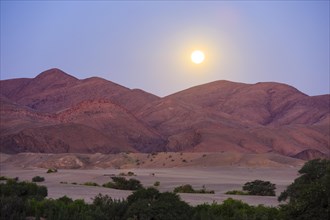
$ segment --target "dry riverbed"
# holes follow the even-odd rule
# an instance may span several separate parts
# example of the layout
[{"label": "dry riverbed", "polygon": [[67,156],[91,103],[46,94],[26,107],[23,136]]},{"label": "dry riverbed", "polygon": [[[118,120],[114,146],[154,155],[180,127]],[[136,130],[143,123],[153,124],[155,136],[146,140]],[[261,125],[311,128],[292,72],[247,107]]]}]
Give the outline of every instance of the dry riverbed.
[{"label": "dry riverbed", "polygon": [[[262,204],[268,206],[278,206],[277,197],[288,185],[292,183],[297,176],[297,172],[300,167],[277,167],[273,168],[269,167],[265,168],[251,167],[227,166],[205,168],[201,167],[197,168],[191,167],[169,168],[154,168],[112,169],[59,169],[57,173],[46,173],[47,169],[39,168],[18,168],[1,166],[1,176],[14,177],[19,177],[20,180],[26,180],[30,181],[36,175],[45,177],[45,181],[38,184],[48,186],[48,198],[58,198],[65,195],[74,199],[83,199],[88,202],[91,202],[93,197],[100,193],[109,195],[113,198],[120,199],[125,198],[133,192],[130,191],[118,190],[101,187],[80,185],[86,182],[94,182],[100,185],[107,182],[111,181],[110,175],[117,175],[121,173],[134,172],[135,176],[126,178],[134,178],[140,180],[145,187],[152,186],[157,181],[161,182],[157,188],[161,191],[172,191],[176,187],[185,184],[190,184],[196,189],[201,189],[204,185],[207,190],[214,190],[216,194],[180,194],[182,199],[192,205],[215,202],[220,203],[229,197],[241,200],[251,205],[255,205]],[[226,195],[225,192],[232,190],[241,190],[241,188],[246,182],[255,180],[257,179],[266,180],[276,184],[276,197]],[[76,185],[71,183],[77,183]]]}]

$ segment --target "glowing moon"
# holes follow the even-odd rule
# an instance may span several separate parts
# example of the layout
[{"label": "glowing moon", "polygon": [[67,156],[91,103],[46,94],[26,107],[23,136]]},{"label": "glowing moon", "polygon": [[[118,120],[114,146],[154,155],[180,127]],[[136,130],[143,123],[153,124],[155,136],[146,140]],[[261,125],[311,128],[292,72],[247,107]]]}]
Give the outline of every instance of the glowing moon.
[{"label": "glowing moon", "polygon": [[199,50],[196,50],[192,52],[191,57],[192,62],[196,63],[194,64],[199,64],[203,62],[205,58],[205,56],[203,52]]}]

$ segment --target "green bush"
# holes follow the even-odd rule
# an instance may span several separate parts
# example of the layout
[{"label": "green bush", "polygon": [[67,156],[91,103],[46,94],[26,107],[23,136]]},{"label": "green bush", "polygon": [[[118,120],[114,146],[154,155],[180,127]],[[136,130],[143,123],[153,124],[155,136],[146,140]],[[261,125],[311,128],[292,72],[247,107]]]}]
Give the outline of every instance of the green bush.
[{"label": "green bush", "polygon": [[153,185],[156,187],[158,187],[160,184],[159,180],[158,182],[157,180]]},{"label": "green bush", "polygon": [[227,220],[261,220],[265,219],[270,220],[279,220],[281,219],[279,210],[277,208],[269,207],[265,207],[261,205],[257,206],[251,206],[241,201],[230,198],[225,200],[222,204],[212,203],[214,204],[204,204],[196,206],[193,211],[192,220],[216,219]]},{"label": "green bush", "polygon": [[102,195],[100,194],[93,198],[93,203],[91,207],[92,209],[96,211],[96,213],[94,213],[94,219],[114,219],[112,220],[122,219],[125,214],[126,210],[128,209],[128,205],[126,200],[119,200],[113,199],[107,195]]},{"label": "green bush", "polygon": [[119,173],[119,176],[136,176],[134,172],[128,171],[127,173],[121,172],[123,173]]},{"label": "green bush", "polygon": [[209,191],[205,189],[205,186],[203,186],[203,188],[199,190],[192,189],[194,188],[189,184],[186,184],[175,188],[173,192],[176,193],[195,193],[210,194],[214,194],[214,191],[212,190]]},{"label": "green bush", "polygon": [[84,183],[83,184],[83,185],[88,186],[98,186],[100,185],[94,182],[86,182]]},{"label": "green bush", "polygon": [[161,193],[154,188],[150,188],[146,189],[142,189],[135,192],[127,198],[128,208],[123,219],[150,219],[167,220],[172,219],[191,220],[191,213],[192,208],[188,204],[181,200],[179,196],[175,194],[167,192]]},{"label": "green bush", "polygon": [[189,184],[184,184],[186,185],[179,186],[174,189],[174,193],[194,193],[195,191],[191,185]]},{"label": "green bush", "polygon": [[28,199],[32,199],[41,200],[47,196],[48,194],[47,188],[44,186],[38,186],[37,184],[28,182],[17,182],[14,180],[7,180],[7,184],[1,183],[0,186],[0,196],[3,197],[14,197],[16,196],[21,198],[24,200]]},{"label": "green bush", "polygon": [[16,196],[18,195],[13,195],[11,196],[1,196],[0,199],[0,219],[3,220],[24,220],[26,219],[25,208],[25,203],[23,199],[23,198]]},{"label": "green bush", "polygon": [[55,168],[51,168],[47,170],[47,173],[55,173],[59,171]]},{"label": "green bush", "polygon": [[114,182],[110,182],[103,184],[103,187],[118,189],[123,190],[138,190],[143,188],[143,187],[139,180],[137,180],[132,178],[128,180],[127,180],[123,177],[111,177],[113,181]]},{"label": "green bush", "polygon": [[287,188],[279,197],[279,201],[284,201],[289,200],[286,205],[282,205],[281,212],[283,213],[284,219],[299,219],[303,220],[316,219],[329,219],[330,213],[330,205],[329,207],[330,199],[330,160],[322,159],[324,160],[316,159],[307,162],[299,171],[300,177],[296,178],[294,182],[290,185]]},{"label": "green bush", "polygon": [[228,191],[224,194],[235,195],[249,195],[249,193],[247,192],[242,191],[238,190],[231,190],[233,191]]},{"label": "green bush", "polygon": [[1,176],[0,175],[0,180],[7,180],[8,178],[9,177]]},{"label": "green bush", "polygon": [[3,181],[6,180],[18,181],[20,179],[18,177],[12,178],[4,176],[1,176],[0,179],[1,180]]},{"label": "green bush", "polygon": [[42,182],[46,179],[45,178],[40,176],[36,176],[32,178],[32,182]]},{"label": "green bush", "polygon": [[243,187],[242,186],[243,190],[247,191],[249,195],[269,196],[275,196],[275,192],[276,186],[268,181],[257,180],[253,180],[255,181],[245,183]]}]

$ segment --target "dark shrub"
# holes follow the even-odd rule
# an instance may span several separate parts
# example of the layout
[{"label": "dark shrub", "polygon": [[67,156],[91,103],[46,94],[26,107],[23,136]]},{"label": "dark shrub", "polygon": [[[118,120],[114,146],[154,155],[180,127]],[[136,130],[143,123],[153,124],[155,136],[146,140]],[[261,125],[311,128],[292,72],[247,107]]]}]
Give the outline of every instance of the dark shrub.
[{"label": "dark shrub", "polygon": [[114,182],[110,182],[103,184],[103,187],[118,189],[123,190],[135,190],[142,189],[143,187],[139,180],[134,179],[132,178],[128,180],[127,180],[123,177],[111,177],[113,181]]},{"label": "dark shrub", "polygon": [[32,178],[32,182],[42,182],[46,179],[45,178],[40,176],[36,176]]},{"label": "dark shrub", "polygon": [[298,171],[301,176],[295,179],[294,183],[288,186],[286,190],[278,197],[279,201],[284,201],[289,200],[288,204],[282,206],[281,210],[284,215],[284,219],[300,219],[304,220],[315,219],[329,219],[330,213],[330,205],[329,207],[330,199],[330,160],[323,160],[318,159],[309,161]]},{"label": "dark shrub", "polygon": [[270,196],[275,196],[275,188],[276,190],[275,184],[270,183],[269,181],[255,180],[254,181],[245,183],[242,189],[246,191],[251,195]]}]

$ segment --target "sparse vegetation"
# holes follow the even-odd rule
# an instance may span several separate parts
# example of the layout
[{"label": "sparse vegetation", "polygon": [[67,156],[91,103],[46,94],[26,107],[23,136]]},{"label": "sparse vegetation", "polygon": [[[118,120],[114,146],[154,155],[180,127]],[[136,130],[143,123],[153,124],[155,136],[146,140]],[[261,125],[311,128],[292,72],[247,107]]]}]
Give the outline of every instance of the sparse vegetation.
[{"label": "sparse vegetation", "polygon": [[213,194],[215,193],[214,190],[206,190],[205,186],[203,186],[203,188],[199,190],[192,189],[194,188],[189,184],[186,184],[175,188],[174,191],[174,193],[196,193],[209,194]]},{"label": "sparse vegetation", "polygon": [[55,173],[59,171],[55,168],[51,168],[47,170],[47,173]]},{"label": "sparse vegetation", "polygon": [[1,176],[0,178],[0,182],[2,180],[3,181],[10,180],[14,181],[18,181],[20,179],[18,177],[12,178],[4,176]]},{"label": "sparse vegetation", "polygon": [[228,191],[224,194],[233,195],[249,195],[249,193],[244,191],[236,190],[231,190],[233,191]]},{"label": "sparse vegetation", "polygon": [[0,180],[7,180],[8,178],[9,177],[1,176],[0,175]]},{"label": "sparse vegetation", "polygon": [[249,195],[268,196],[275,196],[275,188],[276,190],[275,184],[270,183],[269,181],[255,180],[254,181],[245,183],[243,187],[243,191],[238,190],[234,190],[226,192],[226,194],[235,195]]},{"label": "sparse vegetation", "polygon": [[158,181],[156,181],[153,185],[156,187],[160,186],[160,182]]},{"label": "sparse vegetation", "polygon": [[143,187],[139,180],[134,179],[132,178],[128,180],[127,180],[123,177],[111,177],[113,181],[114,182],[109,182],[102,185],[104,187],[117,189],[124,190],[138,190],[143,188]]},{"label": "sparse vegetation", "polygon": [[119,173],[119,176],[136,176],[134,172],[129,171],[126,173],[123,172]]},{"label": "sparse vegetation", "polygon": [[[109,219],[113,220],[118,219],[149,219],[166,220],[170,219],[193,220],[215,219],[230,220],[241,220],[245,219],[254,220],[285,220],[298,219],[302,220],[313,219],[328,219],[329,214],[330,182],[330,160],[314,160],[308,162],[299,170],[300,176],[280,195],[279,200],[282,201],[289,199],[289,202],[279,207],[251,206],[240,201],[229,198],[221,204],[216,203],[199,205],[195,207],[190,206],[185,202],[180,199],[179,195],[169,192],[161,193],[156,188],[140,189],[132,193],[127,199],[119,200],[113,199],[107,195],[104,196],[100,194],[94,198],[92,204],[88,204],[83,200],[72,200],[71,198],[64,196],[58,199],[46,199],[47,193],[47,188],[30,182],[18,182],[13,179],[7,178],[6,183],[0,182],[0,220],[15,219],[44,219],[61,220],[78,219],[85,220],[96,219],[105,220]],[[129,181],[122,177],[112,177],[121,179],[114,180],[113,185],[123,181]],[[183,189],[193,190],[192,186],[184,185]]]},{"label": "sparse vegetation", "polygon": [[[1,220],[14,219],[27,219],[27,216],[32,219],[41,219],[64,220],[79,219],[83,220],[96,219],[100,220],[131,219],[149,219],[166,220],[170,219],[191,220],[214,219],[222,219],[226,220],[237,219],[260,219],[277,220],[281,219],[279,209],[260,206],[254,207],[242,202],[231,199],[227,199],[221,204],[214,203],[210,205],[206,204],[200,205],[196,207],[189,206],[186,202],[182,201],[178,195],[169,192],[161,193],[156,189],[152,188],[142,189],[135,192],[124,200],[117,200],[113,199],[107,195],[98,195],[93,198],[92,204],[88,204],[83,200],[73,200],[66,196],[56,199],[45,199],[45,195],[37,199],[32,196],[36,195],[31,190],[25,195],[28,197],[17,197],[18,195],[8,194],[4,195],[2,189],[0,198],[1,206]],[[38,187],[35,183],[33,187]],[[14,183],[17,185],[22,183]],[[10,185],[10,188],[15,186]]]},{"label": "sparse vegetation", "polygon": [[100,185],[94,182],[86,182],[81,185],[90,186],[98,186]]},{"label": "sparse vegetation", "polygon": [[32,182],[42,182],[46,179],[45,178],[40,176],[36,176],[32,178]]}]

